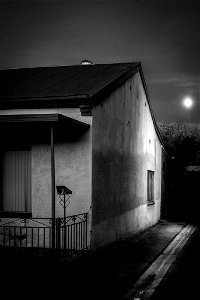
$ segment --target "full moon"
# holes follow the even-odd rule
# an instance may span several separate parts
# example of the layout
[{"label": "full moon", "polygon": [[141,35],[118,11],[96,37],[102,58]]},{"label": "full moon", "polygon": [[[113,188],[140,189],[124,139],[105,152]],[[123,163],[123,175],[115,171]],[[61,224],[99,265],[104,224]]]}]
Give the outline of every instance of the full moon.
[{"label": "full moon", "polygon": [[192,107],[193,103],[193,99],[190,97],[185,97],[183,100],[183,104],[187,109],[188,107],[188,109]]}]

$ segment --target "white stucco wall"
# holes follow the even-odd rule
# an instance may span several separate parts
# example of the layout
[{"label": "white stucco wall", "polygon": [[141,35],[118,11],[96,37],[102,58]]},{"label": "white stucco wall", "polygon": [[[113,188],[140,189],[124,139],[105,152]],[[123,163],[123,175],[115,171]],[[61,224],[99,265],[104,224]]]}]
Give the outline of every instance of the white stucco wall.
[{"label": "white stucco wall", "polygon": [[[73,215],[89,211],[91,203],[91,150],[90,133],[86,132],[81,138],[80,140],[75,143],[64,143],[55,145],[55,179],[56,185],[64,185],[73,191],[71,196],[70,194],[70,201],[66,211],[67,215]],[[32,213],[33,217],[51,217],[51,161],[51,150],[49,145],[33,145],[32,148]],[[60,199],[56,193],[56,217],[63,217],[63,211],[62,207],[59,203]]]},{"label": "white stucco wall", "polygon": [[[139,73],[137,73],[120,87],[113,92],[104,102],[93,109],[93,166],[92,171],[93,175],[92,206],[93,210],[92,225],[92,246],[94,249],[124,237],[130,234],[134,234],[156,223],[160,217],[161,187],[161,146],[155,130],[153,122],[141,79]],[[147,170],[154,171],[155,185],[154,184],[155,197],[155,204],[147,206]]]},{"label": "white stucco wall", "polygon": [[101,222],[99,226],[95,226],[92,231],[91,244],[93,249],[96,249],[112,242],[118,241],[131,235],[137,234],[137,233],[142,231],[151,226],[157,222],[160,211],[160,202],[156,200],[154,206],[148,206],[144,204],[132,210],[130,210],[119,215],[108,219]]}]

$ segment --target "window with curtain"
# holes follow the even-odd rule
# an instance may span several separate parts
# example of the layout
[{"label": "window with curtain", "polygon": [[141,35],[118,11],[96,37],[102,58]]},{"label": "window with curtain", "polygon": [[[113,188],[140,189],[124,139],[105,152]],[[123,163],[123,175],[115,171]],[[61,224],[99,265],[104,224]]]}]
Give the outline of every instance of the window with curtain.
[{"label": "window with curtain", "polygon": [[30,149],[7,149],[1,152],[1,193],[0,210],[7,212],[31,212],[31,153]]}]

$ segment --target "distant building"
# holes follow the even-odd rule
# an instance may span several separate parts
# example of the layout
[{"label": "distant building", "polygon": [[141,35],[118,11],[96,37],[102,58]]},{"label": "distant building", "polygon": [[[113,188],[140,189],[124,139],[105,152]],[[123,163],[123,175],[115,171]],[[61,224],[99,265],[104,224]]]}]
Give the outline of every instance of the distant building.
[{"label": "distant building", "polygon": [[199,192],[200,174],[200,170],[199,151],[197,151],[196,161],[195,165],[186,166],[184,169],[185,170],[184,174],[183,185],[183,194],[184,196],[182,201],[184,205],[185,209],[185,215],[187,219],[189,219],[194,222],[199,222]]},{"label": "distant building", "polygon": [[[1,169],[1,195],[0,199],[1,231],[4,226],[4,244],[8,245],[12,235],[12,243],[16,238],[18,245],[33,245],[35,240],[43,247],[64,247],[78,249],[86,248],[85,234],[87,230],[87,245],[94,249],[109,243],[139,232],[156,223],[160,219],[162,190],[165,186],[163,180],[167,166],[160,136],[153,114],[142,70],[141,63],[94,64],[88,65],[83,65],[5,70],[0,71],[2,88],[0,92]],[[49,218],[54,220],[44,226],[51,229],[48,234],[48,239],[46,232],[37,233],[37,237],[29,237],[31,231],[23,230],[23,240],[21,231],[11,233],[7,227],[5,236],[5,225],[12,221],[12,226],[25,225],[19,222],[24,219],[28,220],[26,224],[33,228],[40,217],[40,224],[44,224],[45,220]],[[72,216],[71,223],[64,223],[62,218],[64,213],[62,200],[65,195],[57,194],[56,186],[66,186],[72,194],[66,194],[66,199],[70,198],[66,203],[66,217]],[[53,223],[56,219],[61,220],[60,227],[62,231],[61,240],[57,228],[55,234],[53,225],[58,226]],[[82,221],[87,216],[87,227],[81,228]],[[75,224],[75,219],[80,221]],[[70,227],[63,229],[65,225]],[[73,237],[71,232],[73,226]]]}]

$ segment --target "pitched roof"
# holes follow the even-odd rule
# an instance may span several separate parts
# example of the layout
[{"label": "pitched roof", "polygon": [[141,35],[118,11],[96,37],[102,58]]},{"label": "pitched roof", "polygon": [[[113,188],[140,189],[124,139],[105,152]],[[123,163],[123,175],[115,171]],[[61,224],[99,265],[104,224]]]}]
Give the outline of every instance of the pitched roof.
[{"label": "pitched roof", "polygon": [[132,62],[128,63],[98,64],[85,65],[85,64],[69,66],[47,67],[26,68],[16,69],[0,70],[0,109],[13,108],[68,107],[79,107],[83,104],[89,105],[93,105],[100,100],[102,100],[105,95],[113,90],[139,70],[149,105],[154,124],[160,140],[162,140],[154,117],[149,97],[140,62]]},{"label": "pitched roof", "polygon": [[131,72],[133,73],[140,64],[138,63],[118,63],[114,64],[104,64],[82,65],[51,67],[26,68],[20,69],[16,69],[0,70],[0,80],[1,84],[0,93],[0,105],[2,101],[14,99],[24,99],[60,97],[71,98],[79,96],[79,98],[84,97],[92,98],[98,93],[118,80],[125,75]]}]

